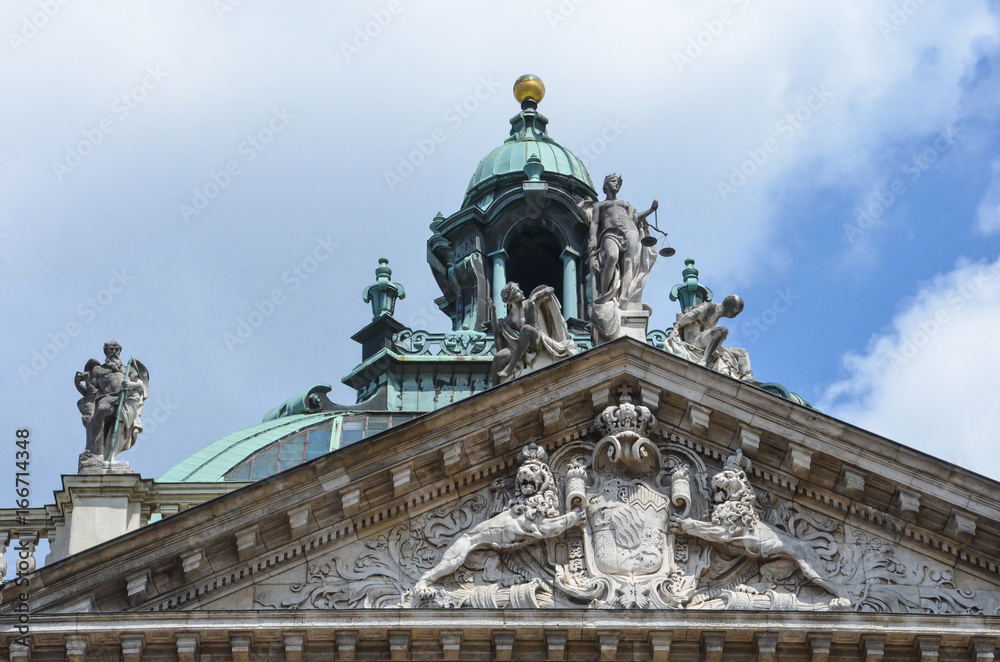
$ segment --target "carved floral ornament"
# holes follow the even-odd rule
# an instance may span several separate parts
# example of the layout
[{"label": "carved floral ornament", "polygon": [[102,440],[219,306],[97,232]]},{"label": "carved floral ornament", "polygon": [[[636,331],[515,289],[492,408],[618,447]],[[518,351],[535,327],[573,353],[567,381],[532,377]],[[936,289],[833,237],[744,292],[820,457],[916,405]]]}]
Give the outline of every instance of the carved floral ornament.
[{"label": "carved floral ornament", "polygon": [[406,607],[703,609],[903,612],[965,614],[998,612],[996,592],[959,588],[951,568],[932,568],[919,555],[849,525],[811,512],[792,502],[781,502],[750,484],[751,462],[738,451],[715,472],[681,438],[658,436],[652,412],[623,395],[617,405],[607,407],[594,421],[599,435],[567,443],[552,455],[532,442],[519,451],[519,468],[512,482],[500,477],[487,489],[394,526],[386,535],[353,543],[325,560],[312,563],[293,581],[260,587],[255,601],[264,607],[337,609]]}]

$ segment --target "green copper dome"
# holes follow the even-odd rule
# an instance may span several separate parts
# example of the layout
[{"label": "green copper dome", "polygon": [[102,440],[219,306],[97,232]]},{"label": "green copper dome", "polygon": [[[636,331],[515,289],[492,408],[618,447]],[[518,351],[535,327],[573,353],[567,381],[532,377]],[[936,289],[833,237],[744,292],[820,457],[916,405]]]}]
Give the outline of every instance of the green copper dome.
[{"label": "green copper dome", "polygon": [[546,126],[549,120],[537,111],[533,100],[529,99],[522,104],[522,111],[510,120],[512,126],[509,138],[485,157],[477,167],[469,183],[463,206],[470,206],[494,191],[495,187],[529,179],[525,167],[533,154],[542,166],[541,181],[562,180],[572,188],[582,188],[581,192],[596,196],[593,183],[582,161],[569,150],[555,142],[547,133]]}]

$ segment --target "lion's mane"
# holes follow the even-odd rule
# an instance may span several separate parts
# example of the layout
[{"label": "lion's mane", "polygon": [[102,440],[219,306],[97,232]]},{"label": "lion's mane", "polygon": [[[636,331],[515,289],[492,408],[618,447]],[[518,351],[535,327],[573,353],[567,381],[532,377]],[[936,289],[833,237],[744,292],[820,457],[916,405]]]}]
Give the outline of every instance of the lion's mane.
[{"label": "lion's mane", "polygon": [[753,529],[760,521],[754,505],[756,498],[754,491],[747,478],[745,471],[741,468],[727,467],[713,478],[713,482],[722,498],[713,509],[712,516],[713,524],[724,526],[732,536],[738,536]]},{"label": "lion's mane", "polygon": [[[515,481],[515,490],[516,494],[509,504],[512,513],[516,516],[523,515],[532,520],[536,520],[559,516],[559,506],[555,478],[546,462],[528,460],[521,468]],[[521,471],[529,466],[537,470],[542,475],[542,483],[534,494],[526,497],[520,493]]]}]

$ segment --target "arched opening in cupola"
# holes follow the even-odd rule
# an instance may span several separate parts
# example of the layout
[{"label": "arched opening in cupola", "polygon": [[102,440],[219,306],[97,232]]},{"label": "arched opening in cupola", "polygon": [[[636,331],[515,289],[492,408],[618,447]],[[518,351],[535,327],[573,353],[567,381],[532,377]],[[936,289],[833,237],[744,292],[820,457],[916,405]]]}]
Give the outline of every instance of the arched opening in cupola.
[{"label": "arched opening in cupola", "polygon": [[509,257],[507,267],[507,281],[517,282],[527,297],[536,287],[544,284],[552,287],[561,303],[563,298],[563,271],[561,257],[562,247],[556,236],[541,226],[534,225],[525,227],[512,237],[507,247]]}]

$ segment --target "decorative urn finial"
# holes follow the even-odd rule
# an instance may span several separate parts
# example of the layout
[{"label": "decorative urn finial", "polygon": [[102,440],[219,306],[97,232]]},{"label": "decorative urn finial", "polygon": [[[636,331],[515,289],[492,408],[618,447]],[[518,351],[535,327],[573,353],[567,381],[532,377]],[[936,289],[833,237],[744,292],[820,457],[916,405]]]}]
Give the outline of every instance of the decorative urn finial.
[{"label": "decorative urn finial", "polygon": [[672,287],[669,297],[671,301],[679,301],[682,312],[707,301],[712,301],[713,293],[710,288],[700,283],[698,279],[699,271],[694,265],[696,260],[688,257],[685,261],[685,267],[682,273],[683,282]]},{"label": "decorative urn finial", "polygon": [[388,258],[379,258],[379,266],[375,269],[376,283],[367,287],[363,291],[363,301],[372,305],[373,321],[383,316],[393,316],[396,299],[405,299],[405,291],[402,285],[391,281],[392,270],[388,267]]},{"label": "decorative urn finial", "polygon": [[544,167],[538,155],[532,152],[529,156],[523,169],[523,172],[527,175],[530,182],[541,182],[541,175],[544,170]]}]

